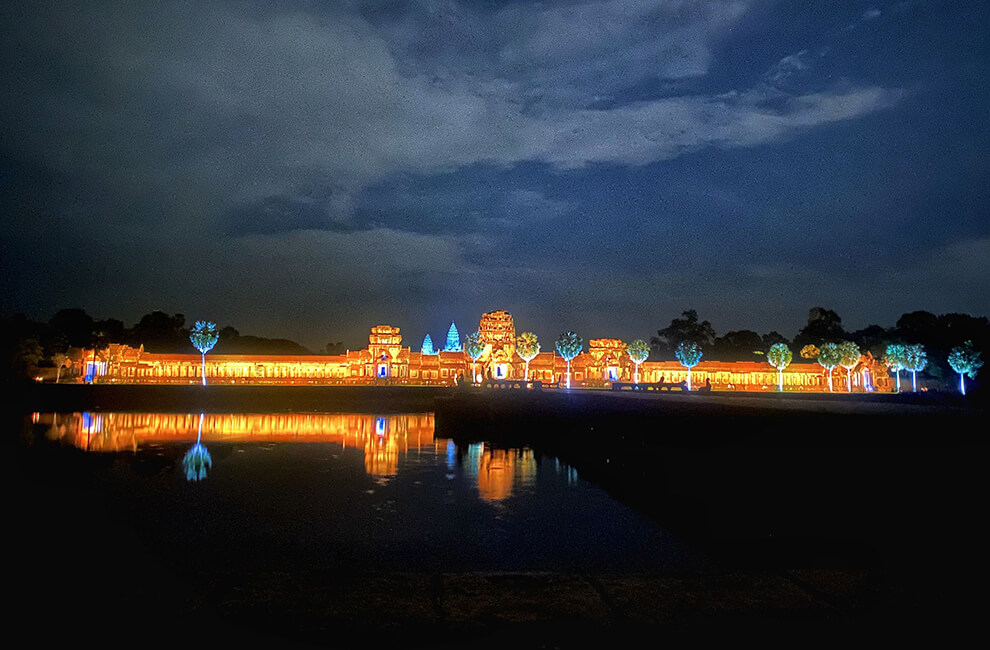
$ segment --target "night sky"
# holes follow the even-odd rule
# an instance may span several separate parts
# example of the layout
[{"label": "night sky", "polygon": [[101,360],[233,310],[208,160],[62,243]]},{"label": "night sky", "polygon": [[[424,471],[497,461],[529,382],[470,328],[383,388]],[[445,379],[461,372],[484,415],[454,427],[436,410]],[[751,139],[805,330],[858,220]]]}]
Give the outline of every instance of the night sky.
[{"label": "night sky", "polygon": [[564,329],[589,337],[646,338],[690,308],[721,333],[742,328],[793,336],[816,305],[838,312],[847,330],[894,323],[901,314],[917,310],[990,315],[990,8],[985,0],[944,2],[610,0],[578,2],[381,1],[377,2],[0,2],[0,215],[0,313],[47,321],[58,308],[82,307],[95,318],[119,318],[129,325],[153,309],[234,326],[243,334],[293,339],[316,351],[332,340],[362,348],[373,324],[397,325],[415,351],[427,332],[440,344],[451,321],[466,335],[485,311],[508,309],[520,330],[535,331],[547,350]]}]

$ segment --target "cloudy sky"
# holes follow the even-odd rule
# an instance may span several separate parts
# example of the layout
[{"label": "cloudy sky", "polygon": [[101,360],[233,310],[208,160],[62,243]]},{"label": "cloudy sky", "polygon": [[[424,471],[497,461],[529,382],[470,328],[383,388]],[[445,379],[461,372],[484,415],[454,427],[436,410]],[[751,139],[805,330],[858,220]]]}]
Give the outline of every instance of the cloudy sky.
[{"label": "cloudy sky", "polygon": [[0,3],[0,215],[0,311],[46,321],[59,307],[82,307],[96,318],[119,317],[128,325],[155,308],[237,327],[244,334],[291,338],[315,350],[334,340],[359,348],[375,323],[398,325],[414,350],[427,332],[438,342],[452,320],[467,334],[486,310],[505,309],[548,345],[566,328],[588,337],[647,338],[689,308],[722,332],[741,328],[793,336],[816,305],[837,311],[847,329],[892,324],[906,311],[990,315],[990,14],[984,1],[685,0],[505,1],[65,2]]}]

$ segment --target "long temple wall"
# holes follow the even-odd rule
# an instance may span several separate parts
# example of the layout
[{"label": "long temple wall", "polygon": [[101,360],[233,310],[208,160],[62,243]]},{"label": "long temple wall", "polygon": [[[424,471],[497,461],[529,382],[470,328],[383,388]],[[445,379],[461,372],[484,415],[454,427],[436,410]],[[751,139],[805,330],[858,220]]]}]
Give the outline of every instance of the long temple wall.
[{"label": "long temple wall", "polygon": [[[208,383],[290,385],[381,384],[448,385],[470,380],[472,372],[480,379],[523,380],[526,364],[518,355],[490,354],[474,362],[463,352],[443,352],[424,354],[400,347],[397,332],[388,331],[388,346],[379,338],[370,348],[341,355],[205,355],[205,372]],[[203,365],[200,354],[159,354],[122,346],[113,346],[114,352],[90,352],[85,374],[88,380],[110,383],[190,384],[202,382]],[[777,389],[778,373],[769,363],[704,361],[691,369],[691,384],[694,389],[707,384],[714,390],[772,391]],[[603,344],[577,356],[570,363],[571,387],[606,388],[614,382],[633,383],[636,377],[636,368],[627,355],[617,354],[617,346]],[[790,391],[828,391],[828,378],[824,369],[816,363],[794,363],[783,372],[783,386]],[[567,382],[568,362],[553,352],[542,352],[529,363],[529,379],[551,386]],[[891,389],[891,381],[884,368],[869,357],[864,357],[851,373],[852,389],[885,391]],[[676,384],[687,381],[688,370],[675,361],[646,362],[639,365],[639,382]],[[833,370],[832,379],[835,392],[847,390],[847,371],[841,367]]]}]

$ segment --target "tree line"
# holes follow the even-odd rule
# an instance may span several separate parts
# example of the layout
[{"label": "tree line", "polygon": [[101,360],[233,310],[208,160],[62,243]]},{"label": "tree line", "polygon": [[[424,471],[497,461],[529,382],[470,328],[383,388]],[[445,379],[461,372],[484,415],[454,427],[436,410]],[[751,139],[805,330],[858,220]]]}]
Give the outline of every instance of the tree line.
[{"label": "tree line", "polygon": [[[21,314],[2,320],[0,335],[7,363],[3,375],[5,381],[33,378],[43,369],[54,369],[56,379],[79,373],[81,349],[100,349],[112,343],[122,343],[136,348],[143,345],[147,351],[158,353],[188,353],[192,351],[190,336],[192,330],[182,313],[171,314],[158,310],[147,313],[130,326],[116,318],[96,319],[79,307],[58,310],[47,322],[32,321]],[[219,354],[314,354],[309,349],[291,340],[243,335],[231,325],[219,329],[219,337],[212,352]],[[333,353],[341,344],[332,343],[320,353]]]},{"label": "tree line", "polygon": [[[790,340],[775,330],[762,335],[750,330],[734,330],[718,336],[709,321],[700,319],[695,310],[686,310],[650,339],[650,359],[655,360],[679,360],[677,352],[685,342],[703,349],[705,358],[723,361],[769,361],[767,355],[775,344],[782,344],[794,352],[795,361],[818,362],[827,368],[842,365],[844,359],[867,353],[891,367],[892,371],[908,370],[919,365],[918,353],[923,353],[925,364],[916,373],[944,384],[955,380],[958,373],[952,361],[954,351],[968,346],[977,355],[988,349],[990,342],[990,322],[987,318],[955,313],[937,315],[926,311],[916,311],[903,314],[891,328],[874,324],[849,332],[843,327],[841,317],[834,311],[821,307],[813,307],[809,312],[807,322]],[[854,348],[858,354],[849,354]]]}]

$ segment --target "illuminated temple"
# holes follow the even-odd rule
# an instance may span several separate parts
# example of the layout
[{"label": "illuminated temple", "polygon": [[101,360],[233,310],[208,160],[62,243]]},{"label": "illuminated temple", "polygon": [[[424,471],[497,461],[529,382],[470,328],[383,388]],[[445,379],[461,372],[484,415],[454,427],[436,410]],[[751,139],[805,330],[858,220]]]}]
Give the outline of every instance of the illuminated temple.
[{"label": "illuminated temple", "polygon": [[[515,352],[515,327],[511,314],[501,310],[483,314],[477,330],[484,351],[474,364],[462,349],[456,328],[452,322],[444,349],[415,351],[402,345],[401,328],[385,324],[371,327],[368,348],[337,355],[238,355],[206,354],[205,371],[208,383],[294,385],[326,384],[453,385],[471,381],[472,367],[478,384],[489,380],[522,381],[526,363]],[[85,374],[81,381],[124,383],[196,383],[201,380],[201,356],[197,354],[160,354],[113,343],[102,350],[84,350]],[[634,383],[635,368],[621,339],[598,338],[588,340],[588,348],[571,361],[571,387],[608,388],[615,382]],[[691,369],[691,383],[694,388],[707,384],[714,390],[776,391],[778,371],[767,362],[702,361]],[[889,390],[891,381],[884,367],[866,353],[852,369],[836,368],[831,373],[836,392],[846,389],[848,376],[853,390]],[[529,362],[529,379],[548,388],[566,382],[567,362],[553,350],[553,342],[543,342],[543,350]],[[818,363],[793,363],[782,372],[785,391],[828,391],[828,374]],[[688,370],[676,361],[646,361],[639,365],[639,384],[686,382]]]}]

